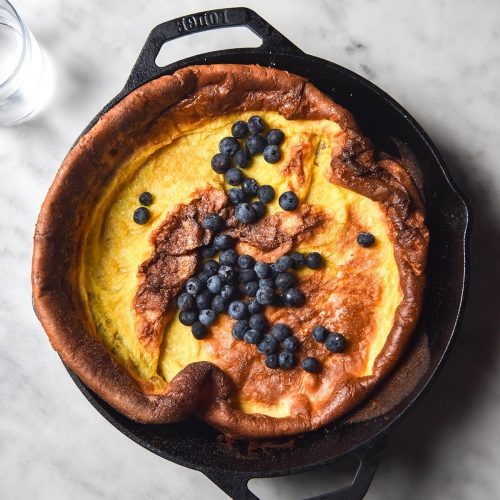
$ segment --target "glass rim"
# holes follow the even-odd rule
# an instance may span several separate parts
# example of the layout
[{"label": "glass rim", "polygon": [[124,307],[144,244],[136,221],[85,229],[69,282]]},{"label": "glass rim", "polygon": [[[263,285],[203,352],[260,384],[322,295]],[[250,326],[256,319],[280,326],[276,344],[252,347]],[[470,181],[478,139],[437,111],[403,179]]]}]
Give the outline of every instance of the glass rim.
[{"label": "glass rim", "polygon": [[0,87],[4,86],[11,82],[16,76],[19,72],[23,64],[24,59],[26,54],[28,41],[28,32],[26,27],[23,21],[14,7],[9,0],[0,0],[0,3],[5,3],[8,8],[10,8],[11,12],[14,16],[19,24],[21,28],[22,40],[22,49],[18,60],[15,68],[9,77],[7,77],[4,81],[0,82]]}]

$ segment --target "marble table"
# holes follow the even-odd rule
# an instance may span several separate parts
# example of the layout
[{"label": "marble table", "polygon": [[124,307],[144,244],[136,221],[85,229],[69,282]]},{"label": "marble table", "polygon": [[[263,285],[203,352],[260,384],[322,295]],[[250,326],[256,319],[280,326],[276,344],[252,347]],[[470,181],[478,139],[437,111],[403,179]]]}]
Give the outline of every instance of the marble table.
[{"label": "marble table", "polygon": [[[422,402],[394,431],[367,498],[372,499],[499,499],[500,345],[499,268],[500,244],[500,169],[498,157],[500,133],[500,4],[492,0],[461,2],[426,0],[416,3],[386,0],[356,1],[240,1],[236,3],[251,7],[308,53],[335,61],[371,79],[405,106],[431,135],[474,207],[473,264],[469,304],[462,331],[444,370]],[[121,88],[150,29],[161,21],[201,10],[228,6],[233,2],[188,0],[181,2],[123,0],[116,2],[65,0],[16,0],[18,8],[55,63],[57,86],[50,106],[31,121],[16,127],[0,129],[0,274],[3,283],[0,294],[0,499],[160,499],[225,498],[224,494],[203,475],[165,461],[130,441],[99,416],[71,381],[32,312],[30,296],[30,265],[33,229],[38,209],[61,161],[84,125]],[[348,481],[352,472],[329,468],[302,476],[251,482],[251,487],[261,498],[298,498],[324,492],[340,481]],[[210,49],[255,43],[255,38],[243,30],[228,30],[173,43],[163,54],[171,60]]]}]

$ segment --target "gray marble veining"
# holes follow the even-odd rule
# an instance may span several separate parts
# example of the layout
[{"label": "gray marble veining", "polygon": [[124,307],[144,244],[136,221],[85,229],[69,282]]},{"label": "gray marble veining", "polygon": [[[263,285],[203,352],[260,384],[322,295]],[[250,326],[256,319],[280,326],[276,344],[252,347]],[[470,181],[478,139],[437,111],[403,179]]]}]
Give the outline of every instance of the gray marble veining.
[{"label": "gray marble veining", "polygon": [[[500,281],[500,169],[498,157],[500,133],[500,5],[495,0],[398,2],[394,0],[350,1],[333,0],[247,1],[236,2],[253,8],[306,52],[337,62],[372,80],[409,110],[432,137],[474,206],[473,267],[469,305],[462,331],[444,372],[417,409],[398,426],[391,439],[367,498],[374,500],[419,499],[480,500],[500,497],[499,453],[500,391],[497,377],[500,369],[500,321],[498,285]],[[127,439],[100,417],[75,387],[48,342],[31,309],[30,290],[31,239],[38,209],[61,161],[82,128],[122,86],[150,29],[163,20],[210,8],[230,7],[232,2],[189,0],[179,2],[123,0],[119,2],[63,0],[17,0],[16,5],[53,60],[57,75],[57,90],[49,108],[24,125],[0,130],[0,344],[0,499],[153,499],[226,498],[222,492],[199,473],[174,465],[152,454]],[[337,472],[332,468],[302,477],[252,483],[252,487],[261,497],[286,499],[321,493],[331,487]],[[229,29],[211,40],[220,48],[252,42],[251,36]],[[209,50],[202,36],[185,43],[193,53]],[[176,60],[186,48],[181,45],[166,50],[167,56]]]}]

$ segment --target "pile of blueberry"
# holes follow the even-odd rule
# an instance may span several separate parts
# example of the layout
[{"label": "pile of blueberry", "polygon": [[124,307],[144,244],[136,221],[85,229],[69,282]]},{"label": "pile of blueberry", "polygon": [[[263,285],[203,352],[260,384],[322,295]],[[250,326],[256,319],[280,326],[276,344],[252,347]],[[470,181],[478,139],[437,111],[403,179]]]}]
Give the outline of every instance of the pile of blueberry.
[{"label": "pile of blueberry", "polygon": [[[200,249],[200,253],[205,259],[197,273],[188,280],[177,301],[180,323],[191,327],[192,335],[199,340],[204,339],[219,314],[227,313],[235,322],[232,327],[232,335],[236,339],[256,346],[257,351],[265,356],[265,365],[270,368],[292,369],[297,365],[296,354],[301,344],[287,325],[280,323],[270,326],[263,312],[266,306],[283,307],[301,307],[305,302],[305,297],[297,286],[298,280],[293,271],[306,266],[312,269],[319,269],[323,264],[321,255],[315,251],[306,255],[297,252],[279,257],[274,263],[257,262],[248,254],[239,255],[234,248],[235,241],[227,234],[222,234],[225,222],[216,212],[205,216],[201,225],[213,234],[213,241]],[[226,182],[233,187],[228,190],[228,198],[235,206],[235,216],[243,224],[255,223],[265,215],[265,205],[274,199],[276,193],[271,185],[259,186],[255,179],[246,177],[242,170],[249,166],[252,156],[262,153],[267,163],[276,163],[282,157],[278,146],[284,139],[283,131],[271,128],[263,137],[265,125],[261,117],[253,116],[246,122],[237,120],[232,127],[232,137],[224,137],[219,144],[219,152],[212,158],[211,165],[214,171],[224,175]],[[339,334],[331,334],[321,340],[331,352],[340,352],[345,346],[345,339]],[[280,196],[279,203],[283,210],[295,210],[298,206],[298,196],[289,190]],[[312,373],[319,372],[321,368],[319,361],[313,357],[305,357],[302,362],[302,369]],[[246,138],[244,149],[239,140]],[[334,335],[339,344],[334,347]],[[218,253],[219,261],[213,260]],[[256,196],[259,201],[251,201]]]},{"label": "pile of blueberry", "polygon": [[[228,190],[228,197],[231,203],[236,205],[235,212],[236,218],[243,223],[254,223],[265,215],[265,204],[271,202],[275,197],[275,189],[269,185],[260,186],[255,179],[246,177],[242,169],[246,168],[250,165],[252,157],[262,153],[265,161],[272,164],[277,162],[282,158],[279,146],[286,136],[280,129],[272,129],[262,136],[266,126],[262,118],[258,116],[253,116],[247,121],[238,121],[233,124],[231,130],[232,136],[223,138],[219,144],[219,153],[215,154],[211,161],[212,170],[223,175],[229,185],[242,187],[233,187]],[[280,195],[279,202],[282,209],[287,211],[294,210],[298,207],[298,196],[290,190]],[[239,141],[245,139],[244,148]],[[251,201],[257,196],[258,201]]]},{"label": "pile of blueberry", "polygon": [[[184,289],[178,297],[177,304],[180,311],[179,318],[181,323],[191,327],[193,336],[200,340],[206,337],[209,326],[215,322],[218,315],[226,313],[236,321],[231,329],[234,338],[257,346],[258,353],[266,355],[265,362],[269,368],[292,368],[296,365],[295,353],[299,348],[299,342],[286,325],[276,324],[271,328],[263,312],[267,305],[278,307],[298,307],[304,304],[305,298],[303,294],[297,287],[298,280],[293,271],[306,266],[312,269],[318,269],[322,264],[322,259],[319,253],[313,252],[305,256],[298,252],[282,256],[273,263],[256,262],[250,255],[239,255],[234,249],[234,241],[230,236],[217,233],[211,245],[210,257],[213,257],[212,250],[219,255],[219,261],[209,259],[202,263],[197,273],[187,281]],[[204,227],[212,231],[220,231],[223,227],[223,219],[210,213],[203,221]],[[319,371],[319,364],[313,366],[314,362],[304,360],[303,367],[309,371]],[[280,341],[285,350],[277,356]]]},{"label": "pile of blueberry", "polygon": [[344,351],[346,347],[346,341],[343,335],[335,332],[331,332],[323,326],[318,325],[313,328],[312,333],[313,338],[318,342],[323,343],[328,350],[334,353],[338,353]]},{"label": "pile of blueberry", "polygon": [[139,197],[139,201],[142,206],[138,208],[134,211],[133,218],[134,222],[141,225],[145,224],[149,221],[150,217],[150,212],[147,207],[151,205],[153,201],[153,195],[149,192],[142,192]]}]

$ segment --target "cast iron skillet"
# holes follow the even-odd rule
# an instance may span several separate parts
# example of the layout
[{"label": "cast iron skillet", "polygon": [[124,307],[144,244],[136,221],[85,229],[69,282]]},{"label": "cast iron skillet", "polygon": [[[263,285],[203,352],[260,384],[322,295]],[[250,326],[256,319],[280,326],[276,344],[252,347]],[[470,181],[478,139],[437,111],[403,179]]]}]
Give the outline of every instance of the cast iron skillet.
[{"label": "cast iron skillet", "polygon": [[[365,496],[374,474],[387,431],[412,407],[435,376],[445,357],[462,317],[469,264],[468,247],[471,213],[466,201],[453,182],[438,152],[426,134],[410,115],[390,97],[364,78],[335,64],[304,53],[253,11],[245,8],[229,8],[198,13],[163,23],[152,30],[124,88],[95,118],[82,134],[88,131],[104,113],[140,85],[160,76],[190,65],[221,63],[257,64],[282,69],[306,77],[321,90],[354,114],[365,135],[373,139],[377,150],[396,154],[393,137],[413,151],[424,179],[424,194],[427,210],[427,224],[431,234],[428,267],[428,282],[421,319],[415,335],[427,334],[430,351],[430,367],[412,392],[385,415],[360,423],[328,426],[297,438],[293,446],[286,448],[273,448],[262,454],[243,458],[228,452],[221,442],[216,431],[194,417],[183,423],[158,426],[137,424],[120,414],[94,394],[72,373],[72,378],[86,397],[107,420],[128,437],[147,449],[173,462],[202,472],[230,496],[236,498],[256,498],[246,486],[250,478],[295,474],[333,463],[341,456],[351,454],[359,458],[359,466],[352,484],[346,488],[315,498],[356,499]],[[261,47],[223,50],[194,56],[160,68],[154,62],[164,42],[192,33],[228,26],[247,26],[262,39]]]}]

